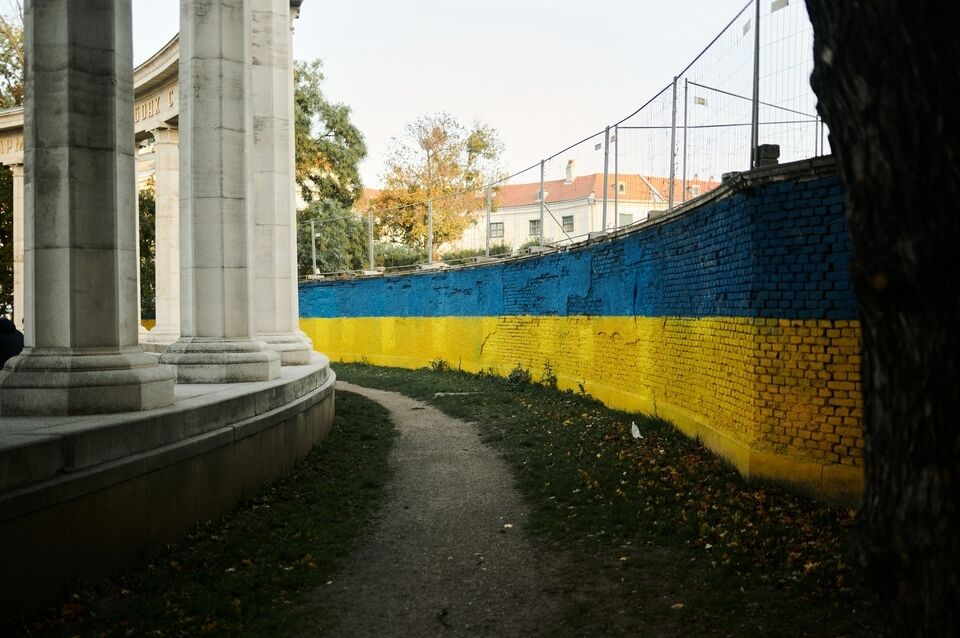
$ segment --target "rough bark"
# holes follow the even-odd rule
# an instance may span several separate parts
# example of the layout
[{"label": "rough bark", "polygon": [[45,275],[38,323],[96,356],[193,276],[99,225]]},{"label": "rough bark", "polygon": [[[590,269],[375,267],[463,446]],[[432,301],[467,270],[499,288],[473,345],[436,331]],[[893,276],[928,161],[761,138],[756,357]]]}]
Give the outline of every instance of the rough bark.
[{"label": "rough bark", "polygon": [[839,160],[854,251],[852,271],[859,303],[863,340],[862,374],[864,401],[866,492],[859,518],[858,553],[891,616],[894,635],[960,636],[960,397],[958,319],[960,315],[960,290],[957,261],[960,250],[960,135],[958,87],[960,4],[951,1],[855,0],[806,0],[815,33],[813,83],[822,117],[830,126],[832,147]]}]

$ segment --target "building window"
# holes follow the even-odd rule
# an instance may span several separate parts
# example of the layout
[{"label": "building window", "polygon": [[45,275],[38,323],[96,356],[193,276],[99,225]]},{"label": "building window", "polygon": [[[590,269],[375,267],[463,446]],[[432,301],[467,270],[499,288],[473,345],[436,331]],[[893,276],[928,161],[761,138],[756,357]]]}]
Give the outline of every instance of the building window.
[{"label": "building window", "polygon": [[698,185],[690,185],[689,188],[690,195],[693,197],[696,197],[700,195],[700,186]]},{"label": "building window", "polygon": [[540,236],[541,232],[541,223],[539,219],[535,219],[533,220],[529,220],[529,236]]},{"label": "building window", "polygon": [[504,236],[504,222],[494,222],[490,224],[490,237],[493,239],[502,239]]},{"label": "building window", "polygon": [[618,182],[617,187],[618,193],[622,194],[625,193],[625,184],[622,182]]},{"label": "building window", "polygon": [[628,213],[619,213],[619,225],[624,226],[633,223],[633,215]]},{"label": "building window", "polygon": [[562,228],[564,232],[569,233],[574,231],[574,216],[563,216],[561,222],[562,220]]}]

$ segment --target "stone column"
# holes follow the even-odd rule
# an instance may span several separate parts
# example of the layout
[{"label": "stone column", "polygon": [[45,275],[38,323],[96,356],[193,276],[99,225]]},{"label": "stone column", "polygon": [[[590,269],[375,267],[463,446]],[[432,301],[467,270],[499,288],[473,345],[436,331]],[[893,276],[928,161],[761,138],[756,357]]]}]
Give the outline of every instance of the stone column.
[{"label": "stone column", "polygon": [[279,376],[280,357],[262,341],[254,340],[252,256],[253,242],[253,222],[247,187],[251,173],[247,164],[252,147],[252,112],[250,102],[250,45],[251,19],[250,0],[181,0],[180,65],[180,160],[181,338],[164,352],[160,362],[176,365],[179,383],[221,383],[270,380]]},{"label": "stone column", "polygon": [[176,128],[162,128],[152,132],[155,142],[155,184],[156,192],[155,233],[156,249],[155,253],[156,295],[155,303],[156,321],[155,327],[141,339],[143,349],[160,353],[180,338],[180,287],[179,184],[179,134]]},{"label": "stone column", "polygon": [[130,0],[28,0],[25,4],[25,230],[24,234],[25,350],[0,370],[0,415],[42,415],[117,412],[156,408],[173,403],[173,375],[137,347],[134,164],[132,50]]},{"label": "stone column", "polygon": [[14,322],[22,332],[24,326],[23,320],[24,314],[24,278],[23,274],[24,268],[24,166],[20,164],[10,164],[12,175],[13,205],[13,288]]},{"label": "stone column", "polygon": [[257,335],[280,354],[283,365],[309,364],[313,353],[311,342],[299,330],[296,248],[296,211],[293,196],[294,172],[293,137],[292,49],[289,0],[252,0],[252,57],[254,148],[251,157],[253,168],[253,194],[255,229],[255,316]]}]

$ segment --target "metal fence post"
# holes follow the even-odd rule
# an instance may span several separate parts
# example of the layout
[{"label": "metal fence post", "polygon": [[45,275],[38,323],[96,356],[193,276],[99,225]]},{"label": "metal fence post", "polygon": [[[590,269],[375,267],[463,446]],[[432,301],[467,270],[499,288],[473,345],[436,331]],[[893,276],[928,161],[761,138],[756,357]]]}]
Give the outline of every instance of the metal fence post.
[{"label": "metal fence post", "polygon": [[677,110],[677,79],[676,75],[673,80],[672,91],[672,116],[671,131],[670,154],[669,188],[668,205],[668,210],[672,210],[674,205],[676,150],[676,132]]},{"label": "metal fence post", "polygon": [[541,159],[540,166],[540,175],[539,198],[539,213],[540,217],[539,238],[539,245],[544,246],[544,218],[545,198],[544,185],[545,165],[545,161]]},{"label": "metal fence post", "polygon": [[751,131],[751,156],[750,169],[757,168],[759,158],[757,157],[759,142],[759,100],[760,28],[760,4],[759,0],[754,0],[755,6],[755,19],[753,84],[752,108]]},{"label": "metal fence post", "polygon": [[372,210],[368,212],[368,238],[369,260],[369,267],[370,271],[374,271],[375,269],[374,235],[374,221],[373,212]]},{"label": "metal fence post", "polygon": [[618,206],[619,182],[619,128],[618,130],[619,125],[614,125],[614,132],[613,140],[614,144],[614,212],[615,220],[614,227],[616,228],[621,226]]},{"label": "metal fence post", "polygon": [[608,178],[609,174],[609,134],[610,126],[605,126],[604,153],[604,168],[603,187],[602,212],[602,227],[601,231],[606,231],[607,227],[607,208],[609,188]]},{"label": "metal fence post", "polygon": [[684,103],[683,116],[683,141],[682,164],[682,188],[681,201],[685,203],[687,195],[687,161],[688,139],[688,79],[684,78],[684,95],[683,99]]},{"label": "metal fence post", "polygon": [[820,156],[823,150],[821,144],[818,150],[818,145],[820,138],[820,133],[821,125],[819,113],[816,114],[815,125],[814,156]]},{"label": "metal fence post", "polygon": [[486,194],[486,211],[485,256],[490,257],[491,231],[492,196],[492,187],[487,185]]},{"label": "metal fence post", "polygon": [[427,204],[428,222],[427,251],[427,263],[432,265],[433,261],[433,207],[432,200],[428,200]]},{"label": "metal fence post", "polygon": [[310,219],[311,245],[312,269],[312,274],[314,275],[318,274],[317,269],[316,239],[315,219]]}]

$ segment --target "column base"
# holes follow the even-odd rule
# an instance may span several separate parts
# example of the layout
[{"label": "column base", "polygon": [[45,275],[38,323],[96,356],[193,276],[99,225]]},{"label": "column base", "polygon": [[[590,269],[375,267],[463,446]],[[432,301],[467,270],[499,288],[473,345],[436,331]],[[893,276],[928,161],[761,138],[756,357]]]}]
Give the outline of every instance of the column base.
[{"label": "column base", "polygon": [[152,330],[139,336],[139,342],[140,348],[146,352],[161,353],[165,352],[167,348],[180,339],[180,334],[178,329],[165,329],[159,326],[155,326]]},{"label": "column base", "polygon": [[103,349],[26,349],[21,355],[10,360],[0,373],[0,416],[40,416],[100,414],[148,410],[172,405],[174,401],[174,384],[173,371],[158,364],[156,358],[144,353],[139,348]]},{"label": "column base", "polygon": [[241,340],[182,337],[166,349],[160,358],[160,363],[176,366],[176,383],[234,383],[266,381],[278,378],[280,374],[280,357],[261,340]]},{"label": "column base", "polygon": [[260,334],[256,337],[265,342],[269,348],[278,353],[281,358],[281,364],[286,366],[293,365],[309,365],[312,361],[312,357],[314,353],[312,341],[303,333],[273,334]]}]

